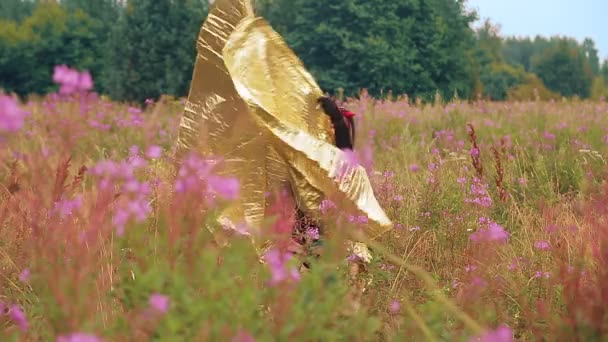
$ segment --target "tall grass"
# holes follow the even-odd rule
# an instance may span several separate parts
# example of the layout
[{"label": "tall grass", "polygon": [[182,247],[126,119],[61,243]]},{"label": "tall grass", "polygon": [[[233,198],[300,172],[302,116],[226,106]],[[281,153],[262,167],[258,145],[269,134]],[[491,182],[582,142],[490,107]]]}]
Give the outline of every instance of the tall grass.
[{"label": "tall grass", "polygon": [[[1,340],[102,340],[112,341],[161,340],[259,341],[408,340],[502,341],[519,340],[579,341],[602,340],[608,326],[606,284],[608,277],[608,192],[604,182],[608,139],[608,104],[604,102],[456,102],[413,106],[405,99],[375,100],[363,93],[359,99],[348,99],[346,105],[357,114],[359,158],[368,171],[378,198],[397,228],[371,243],[374,258],[366,272],[353,276],[345,242],[358,222],[328,219],[341,214],[338,207],[327,213],[329,236],[321,257],[313,260],[310,272],[297,272],[297,261],[286,253],[281,244],[260,259],[242,231],[226,231],[215,223],[216,214],[238,195],[238,183],[214,174],[214,163],[194,154],[180,165],[172,157],[182,102],[167,97],[139,108],[109,101],[81,89],[31,100],[18,106],[25,112],[23,128],[0,130],[0,310]],[[287,240],[294,220],[288,204],[279,195],[265,230],[277,241]],[[2,111],[8,112],[10,99],[4,98]]]}]

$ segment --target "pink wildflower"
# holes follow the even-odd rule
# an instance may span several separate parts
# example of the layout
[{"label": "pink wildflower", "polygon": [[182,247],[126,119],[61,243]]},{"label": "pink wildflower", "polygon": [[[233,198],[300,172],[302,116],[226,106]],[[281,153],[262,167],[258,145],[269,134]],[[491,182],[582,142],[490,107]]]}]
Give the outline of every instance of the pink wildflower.
[{"label": "pink wildflower", "polygon": [[60,85],[60,94],[70,94],[79,91],[87,91],[93,89],[93,81],[90,73],[86,71],[81,73],[64,65],[59,65],[54,68],[53,79],[54,82]]},{"label": "pink wildflower", "polygon": [[26,269],[23,269],[19,276],[19,280],[24,283],[28,281],[30,276],[30,270],[28,268],[24,268]]},{"label": "pink wildflower", "polygon": [[255,342],[255,340],[249,333],[242,331],[232,338],[231,342]]},{"label": "pink wildflower", "polygon": [[59,214],[60,218],[64,219],[69,216],[73,215],[74,211],[79,209],[82,207],[83,201],[82,196],[78,194],[74,199],[70,200],[64,198],[54,203],[53,211]]},{"label": "pink wildflower", "polygon": [[550,250],[550,246],[548,242],[546,241],[536,241],[534,245],[536,249],[542,251],[546,251]]},{"label": "pink wildflower", "polygon": [[276,285],[291,279],[295,281],[299,281],[299,274],[296,268],[294,267],[288,270],[286,265],[291,258],[291,253],[283,253],[276,249],[271,249],[267,251],[264,257],[269,266],[271,273],[271,278],[270,285]]},{"label": "pink wildflower", "polygon": [[470,236],[470,239],[475,242],[490,242],[497,241],[495,242],[505,243],[507,240],[509,235],[504,229],[504,228],[497,223],[492,221],[488,219],[488,222],[486,226],[481,228]]},{"label": "pink wildflower", "polygon": [[575,225],[569,225],[567,228],[568,232],[572,233],[576,233],[578,231],[578,227]]},{"label": "pink wildflower", "polygon": [[555,140],[556,137],[555,134],[550,133],[545,131],[543,134],[543,138],[547,139],[548,140]]},{"label": "pink wildflower", "polygon": [[361,257],[355,254],[351,254],[347,256],[346,260],[350,262],[362,261]]},{"label": "pink wildflower", "polygon": [[480,288],[484,288],[488,285],[487,281],[482,278],[475,276],[471,281],[471,285],[474,287]]},{"label": "pink wildflower", "polygon": [[207,181],[208,185],[208,190],[219,195],[224,199],[233,200],[237,198],[239,194],[239,183],[238,179],[234,178],[229,178],[212,175],[208,177]]},{"label": "pink wildflower", "polygon": [[389,307],[390,312],[394,314],[399,312],[400,310],[400,302],[397,300],[393,300],[395,301],[392,301]]},{"label": "pink wildflower", "polygon": [[319,240],[320,236],[319,229],[315,227],[313,228],[309,227],[306,231],[306,236],[311,240]]},{"label": "pink wildflower", "polygon": [[553,224],[549,224],[545,229],[546,229],[547,233],[554,233],[558,231],[559,229],[559,227]]},{"label": "pink wildflower", "polygon": [[188,192],[197,193],[204,193],[206,189],[203,184],[202,180],[207,178],[210,174],[213,167],[212,163],[208,160],[203,159],[195,154],[191,154],[182,160],[175,184],[175,191],[179,193],[184,193]]},{"label": "pink wildflower", "polygon": [[493,205],[492,199],[488,193],[487,188],[488,190],[488,185],[478,178],[474,178],[470,186],[469,195],[470,197],[464,199],[464,203],[472,203],[482,207],[488,208]]},{"label": "pink wildflower", "polygon": [[335,209],[337,208],[335,204],[335,203],[330,200],[325,199],[321,201],[320,208],[319,208],[322,213],[323,214],[327,214],[331,209]]},{"label": "pink wildflower", "polygon": [[29,325],[25,314],[20,308],[18,305],[12,305],[9,310],[9,315],[12,320],[17,324],[22,331],[27,331]]},{"label": "pink wildflower", "polygon": [[368,223],[368,219],[367,216],[361,215],[360,214],[357,218],[357,222],[359,223],[366,224]]},{"label": "pink wildflower", "polygon": [[135,145],[134,145],[129,148],[129,152],[130,156],[135,156],[139,154],[140,150],[139,146]]},{"label": "pink wildflower", "polygon": [[494,330],[486,332],[480,335],[469,340],[471,342],[513,342],[513,334],[511,328],[505,325],[502,325]]},{"label": "pink wildflower", "polygon": [[73,334],[59,336],[57,339],[57,342],[101,342],[102,340],[98,337],[92,334],[84,333],[71,333]]},{"label": "pink wildflower", "polygon": [[133,114],[138,114],[142,113],[142,110],[140,108],[134,107],[129,107],[127,111],[128,113]]},{"label": "pink wildflower", "polygon": [[91,90],[93,87],[93,81],[91,75],[88,71],[87,71],[80,73],[79,84],[79,88],[82,90]]},{"label": "pink wildflower", "polygon": [[7,132],[16,132],[20,130],[24,125],[24,118],[30,114],[20,109],[16,100],[12,97],[6,95],[0,94],[0,134]]},{"label": "pink wildflower", "polygon": [[162,148],[158,146],[154,145],[147,148],[146,155],[147,157],[153,159],[157,159],[161,157],[162,153]]},{"label": "pink wildflower", "polygon": [[163,314],[167,313],[169,309],[170,303],[169,297],[156,293],[155,293],[150,296],[148,303],[150,308],[158,312]]},{"label": "pink wildflower", "polygon": [[477,269],[477,266],[473,265],[469,265],[465,266],[465,271],[467,272],[471,272]]},{"label": "pink wildflower", "polygon": [[471,148],[470,153],[471,156],[475,158],[475,157],[479,157],[480,153],[478,149],[476,148]]}]

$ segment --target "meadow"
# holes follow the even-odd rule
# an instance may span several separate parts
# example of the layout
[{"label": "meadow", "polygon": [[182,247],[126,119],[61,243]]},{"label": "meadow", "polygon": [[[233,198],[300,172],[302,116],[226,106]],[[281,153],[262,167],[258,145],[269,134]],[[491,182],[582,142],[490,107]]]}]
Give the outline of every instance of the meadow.
[{"label": "meadow", "polygon": [[[172,155],[184,99],[162,98],[139,106],[112,102],[89,91],[92,84],[83,74],[79,83],[57,77],[59,92],[22,103],[7,95],[0,96],[0,332],[1,341],[406,341],[602,341],[608,329],[608,207],[605,178],[608,137],[608,102],[575,100],[510,102],[458,101],[423,104],[401,97],[378,100],[361,93],[360,97],[346,100],[346,106],[357,114],[357,153],[372,182],[377,197],[396,228],[370,244],[374,257],[367,272],[351,280],[348,255],[343,243],[355,222],[339,220],[326,226],[331,232],[323,253],[308,272],[295,273],[296,261],[273,249],[261,263],[248,239],[237,232],[223,235],[227,245],[220,244],[205,227],[214,225],[217,212],[238,195],[238,183],[215,175],[211,163],[194,153],[179,167]],[[289,233],[292,217],[278,205],[276,219],[267,225],[279,237]],[[368,285],[360,297],[354,290],[363,280]]]}]

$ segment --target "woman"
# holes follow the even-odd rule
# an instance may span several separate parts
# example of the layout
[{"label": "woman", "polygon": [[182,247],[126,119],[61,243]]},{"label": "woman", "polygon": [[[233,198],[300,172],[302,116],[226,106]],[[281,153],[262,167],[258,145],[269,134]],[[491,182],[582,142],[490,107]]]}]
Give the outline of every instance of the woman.
[{"label": "woman", "polygon": [[[342,150],[353,150],[355,141],[355,132],[354,113],[349,111],[342,107],[339,107],[333,99],[324,95],[317,100],[326,115],[328,115],[332,124],[334,131],[334,142],[335,146]],[[320,234],[322,234],[321,228],[318,222],[308,217],[299,209],[297,209],[297,220],[294,228],[292,234],[293,239],[300,245],[310,250],[305,254],[312,254],[315,258],[320,255],[314,251],[320,246]],[[304,260],[303,264],[306,268],[310,268],[310,264]]]}]

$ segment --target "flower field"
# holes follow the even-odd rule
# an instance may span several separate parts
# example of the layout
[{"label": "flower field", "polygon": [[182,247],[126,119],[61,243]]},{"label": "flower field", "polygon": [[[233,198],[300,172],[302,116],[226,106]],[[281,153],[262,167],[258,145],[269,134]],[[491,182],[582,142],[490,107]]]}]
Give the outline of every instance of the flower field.
[{"label": "flower field", "polygon": [[[311,261],[311,270],[299,273],[296,260],[278,244],[259,258],[243,230],[225,231],[214,222],[219,211],[239,195],[239,182],[215,174],[213,162],[193,153],[178,165],[173,154],[183,101],[164,98],[137,106],[112,102],[93,93],[91,77],[60,66],[53,80],[62,86],[57,93],[23,102],[7,95],[0,95],[0,336],[2,341],[429,341],[511,341],[515,340],[580,341],[602,340],[608,329],[608,292],[604,289],[608,276],[608,195],[605,183],[608,148],[608,103],[568,100],[553,102],[454,102],[414,105],[407,98],[376,100],[364,94],[345,103],[357,116],[357,158],[368,171],[377,197],[396,228],[369,245],[373,258],[365,272],[350,276],[352,259],[343,244],[352,228],[365,223],[327,204],[327,235],[321,257]],[[279,198],[266,228],[276,241],[288,239],[294,219],[289,204]]]}]

